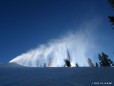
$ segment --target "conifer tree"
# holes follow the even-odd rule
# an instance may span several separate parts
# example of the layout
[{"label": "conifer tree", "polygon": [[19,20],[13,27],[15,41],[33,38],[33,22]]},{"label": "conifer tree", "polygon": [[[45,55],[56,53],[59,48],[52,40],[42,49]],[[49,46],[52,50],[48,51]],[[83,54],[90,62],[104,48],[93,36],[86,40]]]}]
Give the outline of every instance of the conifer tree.
[{"label": "conifer tree", "polygon": [[71,58],[69,53],[67,49],[67,59],[65,59],[65,64],[67,67],[71,67],[71,63],[70,62]]},{"label": "conifer tree", "polygon": [[112,66],[113,62],[108,56],[108,55],[103,52],[102,52],[101,56],[99,53],[99,57],[98,57],[100,62],[98,63],[100,63],[100,67],[108,67]]},{"label": "conifer tree", "polygon": [[68,67],[71,67],[71,65],[70,61],[66,59],[65,61],[65,65]]},{"label": "conifer tree", "polygon": [[99,67],[98,63],[96,62],[95,66],[96,64],[96,67]]},{"label": "conifer tree", "polygon": [[91,59],[89,57],[88,59],[88,63],[89,67],[94,67],[94,65]]},{"label": "conifer tree", "polygon": [[80,67],[79,66],[76,62],[76,67]]},{"label": "conifer tree", "polygon": [[109,3],[114,10],[114,0],[108,0]]},{"label": "conifer tree", "polygon": [[[114,26],[114,15],[112,16],[108,16],[109,20],[112,26],[113,24]],[[109,3],[113,9],[114,11],[114,0],[108,0]],[[113,28],[114,30],[114,27]]]}]

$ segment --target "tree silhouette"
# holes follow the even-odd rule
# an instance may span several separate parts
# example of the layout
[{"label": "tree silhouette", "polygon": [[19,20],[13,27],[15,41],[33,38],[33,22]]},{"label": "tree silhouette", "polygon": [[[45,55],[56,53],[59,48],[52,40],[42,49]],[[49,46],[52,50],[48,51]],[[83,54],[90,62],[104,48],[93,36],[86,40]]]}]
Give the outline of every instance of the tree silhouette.
[{"label": "tree silhouette", "polygon": [[106,55],[106,54],[102,52],[102,58],[104,62],[104,66],[107,67],[111,66],[110,65],[110,62],[108,60],[108,55]]},{"label": "tree silhouette", "polygon": [[99,61],[100,67],[108,67],[112,66],[113,62],[109,57],[108,59],[108,55],[103,52],[101,53],[103,54],[97,54],[100,56],[98,56],[100,63]]},{"label": "tree silhouette", "polygon": [[70,62],[71,58],[68,50],[67,51],[67,59],[65,59],[65,64],[67,67],[71,67],[71,63]]},{"label": "tree silhouette", "polygon": [[88,60],[89,67],[94,67],[94,65],[91,59],[89,57]]},{"label": "tree silhouette", "polygon": [[71,65],[70,61],[66,59],[65,61],[65,65],[68,67],[71,67]]},{"label": "tree silhouette", "polygon": [[95,66],[96,64],[96,67],[99,67],[98,63],[96,62]]},{"label": "tree silhouette", "polygon": [[114,16],[108,16],[109,20],[111,23],[111,25],[114,25]]},{"label": "tree silhouette", "polygon": [[[113,24],[114,26],[114,16],[108,16],[109,20],[112,26]],[[108,0],[109,3],[114,10],[114,0]],[[113,27],[113,29],[114,29],[114,28]]]},{"label": "tree silhouette", "polygon": [[79,66],[76,62],[76,67],[80,67]]},{"label": "tree silhouette", "polygon": [[109,3],[114,10],[114,0],[108,0]]},{"label": "tree silhouette", "polygon": [[103,67],[104,63],[102,59],[102,57],[99,53],[98,56],[100,62],[99,63],[100,67]]}]

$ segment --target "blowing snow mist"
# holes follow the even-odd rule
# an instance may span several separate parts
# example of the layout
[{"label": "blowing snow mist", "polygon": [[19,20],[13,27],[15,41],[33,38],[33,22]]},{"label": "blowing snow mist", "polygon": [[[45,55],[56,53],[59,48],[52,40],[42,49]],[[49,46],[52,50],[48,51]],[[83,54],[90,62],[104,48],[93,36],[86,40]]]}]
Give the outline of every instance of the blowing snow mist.
[{"label": "blowing snow mist", "polygon": [[50,67],[63,67],[65,64],[64,60],[67,59],[68,55],[67,57],[67,51],[68,49],[71,59],[71,63],[72,67],[76,65],[74,64],[78,63],[79,66],[88,66],[87,59],[88,58],[89,58],[93,59],[91,53],[91,52],[96,46],[94,45],[93,38],[92,33],[93,35],[93,33],[90,26],[89,25],[85,27],[78,30],[79,31],[70,32],[61,37],[60,38],[49,41],[47,44],[43,44],[38,47],[20,55],[11,60],[10,62],[14,62],[18,64],[30,67],[45,67],[43,66]]}]

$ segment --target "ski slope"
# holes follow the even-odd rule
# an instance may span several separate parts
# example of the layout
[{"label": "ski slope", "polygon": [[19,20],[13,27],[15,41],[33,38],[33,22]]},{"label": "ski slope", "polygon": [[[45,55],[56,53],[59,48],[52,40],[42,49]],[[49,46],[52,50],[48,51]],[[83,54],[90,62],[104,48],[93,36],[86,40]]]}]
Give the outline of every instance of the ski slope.
[{"label": "ski slope", "polygon": [[[48,68],[44,67],[39,68],[35,67],[25,67],[19,66],[16,64],[15,64],[7,63],[7,65],[6,64],[0,64],[0,86],[114,86],[114,68],[99,68],[93,67],[95,68],[81,67],[77,67],[79,68],[73,67],[75,68],[59,67],[61,68],[57,67],[53,68],[49,67]],[[109,84],[105,85],[107,81],[107,83]],[[8,65],[9,64],[9,66],[7,66]],[[6,65],[4,66],[2,65]],[[111,85],[110,83],[111,81]]]}]

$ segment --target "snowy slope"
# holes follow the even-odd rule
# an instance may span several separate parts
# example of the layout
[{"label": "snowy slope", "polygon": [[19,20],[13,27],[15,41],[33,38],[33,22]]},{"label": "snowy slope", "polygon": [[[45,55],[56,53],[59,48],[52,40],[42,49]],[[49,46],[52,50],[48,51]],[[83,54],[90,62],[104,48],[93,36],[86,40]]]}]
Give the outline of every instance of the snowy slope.
[{"label": "snowy slope", "polygon": [[[0,86],[98,86],[92,83],[99,82],[103,82],[103,85],[101,83],[99,86],[110,86],[114,86],[114,68],[89,68],[85,67],[75,68],[56,68],[42,68],[30,67],[32,68],[24,67],[0,67]],[[105,83],[106,82],[110,82],[113,84],[104,85]]]},{"label": "snowy slope", "polygon": [[10,63],[0,63],[0,68],[3,67],[26,67],[24,66],[20,65],[16,63],[12,63],[14,62]]}]

